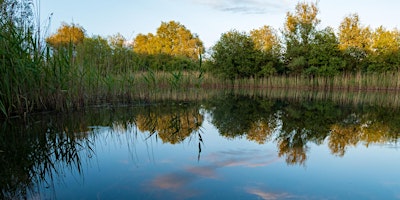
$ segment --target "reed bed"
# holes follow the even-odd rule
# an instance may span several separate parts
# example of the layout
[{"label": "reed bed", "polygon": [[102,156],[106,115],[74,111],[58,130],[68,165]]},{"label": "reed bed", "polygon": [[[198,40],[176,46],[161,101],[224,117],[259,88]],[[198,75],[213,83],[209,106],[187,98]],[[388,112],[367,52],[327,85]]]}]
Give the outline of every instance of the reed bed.
[{"label": "reed bed", "polygon": [[78,110],[90,105],[107,104],[125,104],[137,102],[150,102],[158,100],[181,100],[186,101],[207,99],[215,95],[230,92],[242,94],[301,99],[332,99],[339,102],[348,103],[378,103],[383,102],[387,105],[399,106],[399,102],[400,82],[400,73],[372,74],[366,74],[340,75],[328,78],[324,77],[316,77],[312,78],[297,76],[275,76],[261,79],[249,78],[245,79],[225,80],[208,73],[196,71],[178,71],[174,72],[148,71],[131,72],[118,74],[108,74],[104,75],[91,67],[76,66],[71,64],[52,61],[39,67],[44,76],[35,77],[26,85],[17,86],[25,89],[23,94],[12,95],[13,99],[6,101],[8,110],[2,112],[4,117],[46,110],[53,110],[63,112],[71,110]]},{"label": "reed bed", "polygon": [[258,89],[250,91],[239,91],[235,94],[256,96],[269,98],[276,99],[286,99],[294,101],[304,101],[325,100],[332,101],[338,104],[345,105],[352,105],[356,106],[361,105],[374,105],[393,108],[400,108],[400,92],[398,91],[395,92],[391,91],[342,91],[332,90],[334,91],[317,90],[309,91],[293,89],[284,90],[280,89],[272,89],[266,90],[262,89]]},{"label": "reed bed", "polygon": [[[375,73],[367,74],[369,73],[342,74],[331,77],[316,77],[294,76],[273,76],[265,78],[259,78],[235,79],[229,87],[240,88],[274,88],[291,89],[289,88],[304,90],[313,90],[336,91],[396,91],[400,90],[400,72],[388,72],[386,73]],[[225,85],[230,83],[226,82]]]}]

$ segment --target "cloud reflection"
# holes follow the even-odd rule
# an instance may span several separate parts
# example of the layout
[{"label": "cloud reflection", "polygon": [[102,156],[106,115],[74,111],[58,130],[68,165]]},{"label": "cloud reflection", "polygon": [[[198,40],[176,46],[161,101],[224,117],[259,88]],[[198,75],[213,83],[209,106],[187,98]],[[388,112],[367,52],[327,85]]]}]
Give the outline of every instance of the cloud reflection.
[{"label": "cloud reflection", "polygon": [[186,185],[194,179],[196,177],[192,174],[184,173],[170,173],[172,174],[163,175],[158,177],[152,181],[152,185],[158,187],[156,188],[175,190],[181,188]]},{"label": "cloud reflection", "polygon": [[280,160],[278,156],[268,152],[264,152],[257,150],[241,149],[237,149],[239,150],[234,150],[217,152],[206,157],[205,159],[216,164],[217,166],[222,167],[231,167],[236,166],[251,167],[249,168],[256,167],[260,167],[269,165],[276,162]]},{"label": "cloud reflection", "polygon": [[[194,181],[197,178],[196,175],[182,171],[178,171],[180,172],[175,172],[164,175],[157,176],[157,177],[153,179],[150,183],[150,187],[144,187],[146,188],[150,188],[153,190],[155,189],[156,194],[160,195],[161,194],[163,198],[166,198],[168,194],[165,193],[166,191],[172,193],[174,199],[185,199],[190,198],[199,194],[199,191],[191,188],[189,187],[190,183]],[[157,191],[157,190],[162,190],[158,192]]]},{"label": "cloud reflection", "polygon": [[187,171],[200,177],[208,178],[212,179],[216,179],[217,178],[217,174],[216,172],[217,166],[214,166],[210,165],[210,166],[192,167],[186,169]]},{"label": "cloud reflection", "polygon": [[247,188],[246,191],[247,192],[250,194],[253,194],[264,200],[269,200],[286,199],[295,199],[295,196],[291,195],[287,193],[276,193],[266,192],[262,190],[254,188]]},{"label": "cloud reflection", "polygon": [[[151,188],[158,190],[173,192],[178,196],[187,198],[199,194],[199,191],[191,188],[192,183],[201,179],[218,179],[219,177],[216,169],[228,167],[262,167],[276,162],[280,159],[276,154],[258,150],[238,149],[234,150],[222,151],[207,155],[204,160],[207,162],[207,165],[186,167],[181,170],[162,175],[156,176],[150,183]],[[256,190],[248,190],[253,193],[256,193],[264,197],[268,197]],[[269,197],[275,197],[270,195]]]}]

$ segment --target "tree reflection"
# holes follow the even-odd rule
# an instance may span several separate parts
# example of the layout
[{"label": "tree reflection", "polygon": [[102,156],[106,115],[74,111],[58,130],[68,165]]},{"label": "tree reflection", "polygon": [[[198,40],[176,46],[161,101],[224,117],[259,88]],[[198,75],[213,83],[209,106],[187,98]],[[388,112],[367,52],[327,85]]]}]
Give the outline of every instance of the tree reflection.
[{"label": "tree reflection", "polygon": [[320,145],[327,141],[333,155],[343,156],[348,147],[357,145],[361,143],[367,146],[370,144],[383,144],[389,142],[397,142],[400,131],[400,127],[398,122],[400,119],[400,113],[398,109],[366,106],[358,106],[344,105],[329,101],[318,101],[312,100],[306,101],[274,100],[256,97],[229,94],[212,99],[206,104],[206,108],[210,113],[212,122],[222,135],[228,138],[242,137],[245,136],[249,140],[262,144],[269,140],[274,140],[277,144],[279,156],[285,157],[287,164],[305,164],[307,157],[308,144],[313,143]]},{"label": "tree reflection", "polygon": [[181,106],[149,106],[145,108],[144,112],[138,114],[136,118],[137,127],[143,132],[149,132],[151,136],[155,134],[165,143],[177,144],[183,141],[193,133],[198,132],[203,122],[203,116],[200,112],[198,106],[192,107],[186,106]]},{"label": "tree reflection", "polygon": [[210,112],[212,118],[212,122],[222,135],[228,138],[233,138],[244,135],[250,140],[256,141],[257,143],[262,144],[266,142],[271,136],[277,124],[275,114],[273,111],[274,104],[270,101],[260,101],[247,96],[236,96],[232,94],[228,94],[228,95],[215,98],[206,103],[206,107]]},{"label": "tree reflection", "polygon": [[380,116],[379,112],[370,112],[358,115],[352,114],[342,121],[332,125],[329,140],[328,146],[330,147],[332,153],[339,156],[344,156],[345,152],[348,147],[355,146],[361,142],[362,142],[367,146],[371,144],[382,144],[393,141],[397,143],[398,133],[398,129],[389,125],[393,119],[386,118],[385,120],[379,120]]}]

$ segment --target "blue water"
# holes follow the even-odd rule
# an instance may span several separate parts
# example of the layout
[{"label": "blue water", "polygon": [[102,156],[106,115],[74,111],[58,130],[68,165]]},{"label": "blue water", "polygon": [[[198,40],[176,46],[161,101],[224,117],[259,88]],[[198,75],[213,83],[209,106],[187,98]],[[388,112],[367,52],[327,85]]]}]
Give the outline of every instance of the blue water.
[{"label": "blue water", "polygon": [[[333,151],[330,144],[333,128],[322,141],[307,138],[301,146],[302,151],[297,151],[297,143],[291,146],[289,153],[283,154],[281,145],[283,129],[287,124],[281,116],[284,109],[272,110],[269,116],[276,116],[275,125],[269,132],[271,136],[261,142],[250,138],[250,130],[234,136],[222,133],[215,125],[215,117],[212,109],[205,109],[201,106],[193,108],[184,106],[185,111],[178,114],[193,117],[192,110],[200,116],[200,125],[189,130],[190,134],[183,137],[182,141],[171,144],[171,140],[161,138],[160,131],[142,130],[139,120],[141,111],[121,120],[113,120],[109,123],[104,120],[77,120],[80,122],[84,121],[85,127],[74,128],[74,135],[80,142],[74,143],[78,150],[76,155],[79,160],[71,160],[52,157],[52,163],[55,167],[45,173],[45,177],[34,179],[39,181],[30,185],[33,189],[26,188],[28,199],[400,199],[400,151],[396,139],[384,140],[371,140],[360,137],[366,135],[370,138],[375,134],[361,134],[358,141],[346,145],[343,155]],[[141,107],[122,108],[122,113],[133,113]],[[305,159],[295,159],[292,163],[288,158],[291,151],[298,158],[305,155]],[[173,119],[164,116],[151,118],[150,122]],[[315,138],[314,133],[305,131],[303,137]],[[375,118],[368,118],[369,127],[375,125]],[[387,130],[388,125],[380,124],[382,128],[375,131]],[[2,188],[3,195],[13,196]],[[71,125],[65,125],[62,130],[71,129]],[[147,113],[158,113],[144,108]],[[353,116],[355,111],[343,117]],[[372,116],[370,111],[370,115],[362,114],[357,116]],[[104,116],[99,112],[93,116]],[[305,126],[297,130],[306,130]],[[357,122],[361,126],[367,126]],[[20,187],[18,191],[24,191]],[[366,118],[360,117],[361,121]]]},{"label": "blue water", "polygon": [[326,144],[315,145],[309,145],[307,153],[307,162],[302,165],[288,165],[283,158],[278,156],[276,144],[272,141],[264,144],[258,144],[245,138],[228,139],[221,136],[213,125],[205,120],[201,128],[203,142],[199,160],[198,156],[198,144],[193,137],[185,139],[182,143],[173,145],[158,141],[153,137],[146,139],[146,134],[139,131],[136,136],[132,130],[116,132],[101,128],[96,134],[97,139],[94,144],[94,156],[90,158],[84,158],[81,175],[73,170],[64,169],[61,175],[63,180],[55,183],[53,188],[46,190],[40,194],[40,198],[55,197],[59,199],[396,199],[400,198],[400,154],[399,149],[389,145],[372,145],[367,147],[362,144],[349,148],[344,157],[332,155]]}]

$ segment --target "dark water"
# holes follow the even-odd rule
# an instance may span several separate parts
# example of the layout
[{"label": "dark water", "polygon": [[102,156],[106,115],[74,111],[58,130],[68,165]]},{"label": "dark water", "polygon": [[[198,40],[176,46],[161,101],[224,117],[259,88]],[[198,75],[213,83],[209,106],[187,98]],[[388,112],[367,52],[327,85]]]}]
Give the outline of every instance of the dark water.
[{"label": "dark water", "polygon": [[400,108],[394,107],[359,104],[346,105],[331,101],[313,100],[301,101],[232,95],[223,95],[206,101],[190,102],[161,102],[144,105],[92,108],[82,112],[65,115],[44,115],[29,117],[27,122],[15,120],[2,123],[0,138],[0,175],[1,199],[213,199],[400,199],[400,154],[398,142],[400,131]]}]

